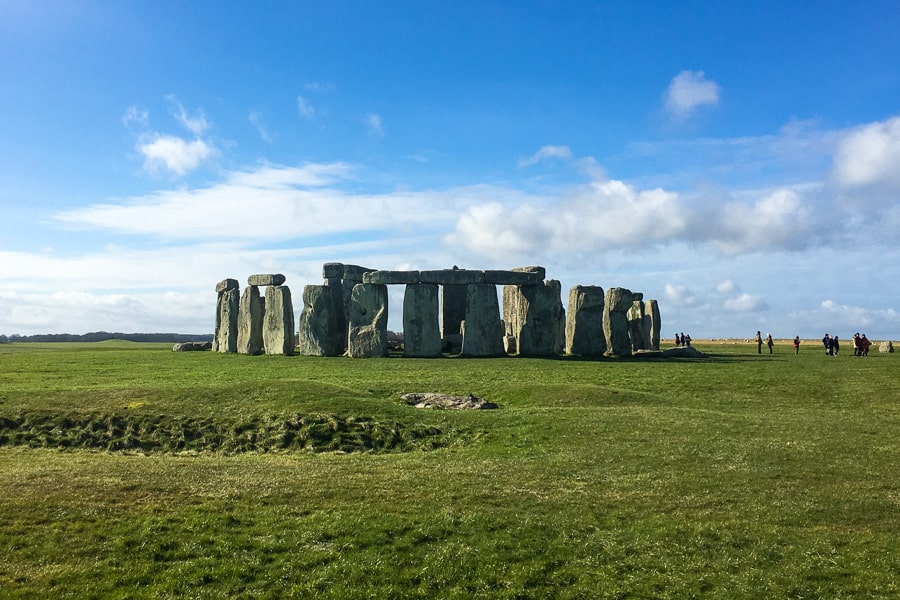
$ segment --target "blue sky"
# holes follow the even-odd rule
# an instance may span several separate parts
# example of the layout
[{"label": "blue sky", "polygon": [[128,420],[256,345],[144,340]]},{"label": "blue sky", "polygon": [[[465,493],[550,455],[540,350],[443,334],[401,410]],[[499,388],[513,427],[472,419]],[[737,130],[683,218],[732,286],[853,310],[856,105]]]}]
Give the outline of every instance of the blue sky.
[{"label": "blue sky", "polygon": [[[302,286],[321,282],[321,263],[336,261],[383,269],[488,268],[541,265],[563,285],[626,286],[660,302],[665,337],[682,330],[696,337],[750,337],[758,329],[780,337],[866,334],[871,338],[900,338],[900,7],[896,2],[257,2],[0,1],[0,333],[82,333],[94,330],[212,332],[216,281],[268,272],[285,273],[300,315]],[[391,328],[400,329],[401,288],[391,292]]]}]

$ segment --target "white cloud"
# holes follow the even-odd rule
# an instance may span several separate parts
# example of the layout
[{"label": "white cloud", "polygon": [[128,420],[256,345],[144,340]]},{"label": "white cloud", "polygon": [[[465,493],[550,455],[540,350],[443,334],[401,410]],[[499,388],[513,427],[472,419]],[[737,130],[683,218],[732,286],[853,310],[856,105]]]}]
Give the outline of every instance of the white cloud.
[{"label": "white cloud", "polygon": [[131,126],[133,123],[143,127],[146,127],[149,121],[149,110],[139,108],[133,105],[128,107],[123,115],[122,120],[123,124],[127,127]]},{"label": "white cloud", "polygon": [[678,285],[666,284],[664,288],[665,299],[675,305],[686,306],[695,306],[699,303],[699,299],[696,294],[684,286]]},{"label": "white cloud", "polygon": [[740,292],[740,286],[739,286],[731,280],[729,279],[721,282],[716,285],[716,292],[720,294],[731,294],[735,293]]},{"label": "white cloud", "polygon": [[709,221],[710,229],[708,236],[722,251],[731,254],[787,248],[796,249],[823,242],[816,234],[821,225],[812,208],[799,193],[791,189],[779,189],[751,203],[731,200],[722,206],[717,218]]},{"label": "white cloud", "polygon": [[170,112],[176,119],[179,123],[195,135],[199,136],[206,132],[211,126],[202,110],[198,110],[194,115],[189,114],[183,106],[174,95],[168,95],[167,100],[171,103]]},{"label": "white cloud", "polygon": [[365,122],[370,132],[371,133],[380,137],[384,136],[384,129],[381,117],[376,113],[368,113],[365,118]]},{"label": "white cloud", "polygon": [[151,141],[138,144],[137,150],[144,156],[144,168],[151,172],[157,172],[161,166],[174,173],[182,175],[197,168],[200,164],[215,154],[215,148],[203,140],[199,139],[188,141],[175,136],[161,135],[156,134]]},{"label": "white cloud", "polygon": [[714,105],[718,104],[720,93],[720,86],[713,81],[707,80],[703,71],[684,70],[673,78],[665,94],[665,107],[668,113],[678,119],[682,120],[687,118],[700,107],[707,105]]},{"label": "white cloud", "polygon": [[723,307],[726,311],[738,313],[751,313],[764,311],[768,309],[768,304],[758,296],[754,296],[746,293],[743,293],[734,298],[726,299],[723,303]]},{"label": "white cloud", "polygon": [[304,118],[308,120],[312,120],[316,114],[316,110],[308,100],[302,96],[297,96],[297,106],[299,114]]},{"label": "white cloud", "polygon": [[255,126],[262,140],[270,144],[273,141],[271,136],[265,126],[263,117],[258,111],[251,111],[248,116],[249,122]]},{"label": "white cloud", "polygon": [[839,143],[834,159],[833,175],[838,183],[845,186],[858,186],[888,184],[900,187],[900,117],[894,117],[886,121],[868,124],[851,130]]},{"label": "white cloud", "polygon": [[522,159],[518,163],[519,167],[525,167],[530,166],[549,158],[562,158],[566,159],[571,158],[572,154],[570,148],[566,146],[561,146],[547,145],[542,147],[534,154],[530,157]]}]

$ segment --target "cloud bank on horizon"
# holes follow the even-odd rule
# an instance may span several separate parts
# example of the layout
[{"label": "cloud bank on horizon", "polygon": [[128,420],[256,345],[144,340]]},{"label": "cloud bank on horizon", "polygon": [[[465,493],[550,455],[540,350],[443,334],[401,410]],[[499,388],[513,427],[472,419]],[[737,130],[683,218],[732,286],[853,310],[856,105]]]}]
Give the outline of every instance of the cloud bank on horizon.
[{"label": "cloud bank on horizon", "polygon": [[[660,301],[665,337],[678,330],[700,337],[749,337],[759,329],[781,338],[864,331],[872,338],[900,338],[898,234],[900,222],[900,115],[890,90],[900,89],[892,38],[850,36],[831,51],[808,57],[804,45],[819,27],[885,27],[872,15],[829,15],[827,24],[788,20],[803,31],[793,50],[822,81],[797,78],[780,59],[793,48],[770,48],[753,37],[724,35],[747,25],[717,7],[701,17],[722,30],[723,40],[698,39],[695,47],[675,51],[676,30],[657,38],[599,40],[587,24],[616,20],[632,34],[643,15],[571,8],[548,17],[539,6],[491,6],[478,18],[460,6],[452,11],[454,53],[438,50],[443,33],[420,23],[428,8],[374,15],[358,3],[359,23],[347,24],[326,8],[293,22],[289,4],[251,15],[228,3],[217,31],[194,21],[172,43],[176,56],[150,61],[142,78],[119,61],[152,55],[163,16],[150,7],[119,8],[79,30],[97,6],[85,1],[48,26],[37,9],[6,9],[9,22],[32,24],[33,38],[11,25],[6,48],[35,55],[32,67],[0,66],[0,77],[23,83],[20,97],[0,96],[5,136],[0,136],[0,195],[8,234],[0,247],[0,333],[81,333],[94,330],[212,332],[216,281],[263,272],[284,272],[298,302],[304,284],[321,282],[321,263],[336,261],[385,269],[498,268],[540,263],[566,289],[575,284],[630,287]],[[81,50],[70,60],[94,67],[67,105],[47,94],[52,83],[80,76],[57,64],[73,38]],[[615,63],[605,53],[638,42],[668,54],[662,65],[635,50]],[[400,329],[401,291],[392,289],[391,328]],[[529,33],[556,34],[573,27],[561,49]],[[344,27],[354,31],[359,48],[334,47]],[[192,39],[229,48],[227,59],[196,47]],[[763,5],[751,27],[771,34],[765,12],[777,5]],[[403,25],[416,33],[385,38],[377,28]],[[145,31],[137,42],[118,31],[126,22]],[[240,19],[273,28],[265,41]],[[860,60],[849,74],[837,72],[848,53]],[[484,44],[493,39],[519,44],[505,52]],[[483,31],[477,19],[494,16],[497,30]],[[93,89],[112,90],[99,104]],[[66,116],[44,124],[54,108]],[[845,86],[840,78],[856,75],[855,86]],[[742,59],[751,52],[760,59],[752,66]]]}]

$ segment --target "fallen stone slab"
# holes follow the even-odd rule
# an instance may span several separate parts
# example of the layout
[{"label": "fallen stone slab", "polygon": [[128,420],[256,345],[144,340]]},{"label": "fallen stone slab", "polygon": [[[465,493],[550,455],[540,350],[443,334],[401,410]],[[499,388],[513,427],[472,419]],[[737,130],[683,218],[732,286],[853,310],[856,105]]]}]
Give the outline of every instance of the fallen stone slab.
[{"label": "fallen stone slab", "polygon": [[661,352],[664,358],[709,358],[709,356],[693,347],[675,347],[673,348],[669,348]]},{"label": "fallen stone slab", "polygon": [[212,350],[212,342],[207,341],[205,342],[189,342],[177,343],[172,347],[173,352],[203,351]]},{"label": "fallen stone slab", "polygon": [[439,393],[406,393],[399,396],[403,401],[418,408],[470,410],[495,409],[499,408],[497,404],[484,400],[473,395],[461,396]]}]

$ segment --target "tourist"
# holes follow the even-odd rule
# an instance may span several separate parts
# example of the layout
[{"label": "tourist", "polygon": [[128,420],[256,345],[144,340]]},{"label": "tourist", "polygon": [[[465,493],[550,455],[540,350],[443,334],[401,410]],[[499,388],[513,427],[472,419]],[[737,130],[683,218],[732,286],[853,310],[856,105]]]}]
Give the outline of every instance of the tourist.
[{"label": "tourist", "polygon": [[866,336],[866,334],[862,334],[860,340],[860,348],[861,352],[860,356],[868,357],[869,348],[871,343]]},{"label": "tourist", "polygon": [[675,341],[674,339],[675,345],[676,347],[680,346],[680,338],[678,333],[676,331],[675,337]]},{"label": "tourist", "polygon": [[758,350],[758,354],[761,354],[761,350],[763,341],[760,330],[756,332],[755,340],[757,344]]},{"label": "tourist", "polygon": [[793,342],[793,346],[795,350],[795,355],[799,355],[800,339],[798,334],[794,339]]},{"label": "tourist", "polygon": [[833,351],[833,342],[830,335],[826,333],[822,340],[826,355],[832,355]]},{"label": "tourist", "polygon": [[684,335],[682,338],[683,343],[688,347],[692,346],[691,345],[691,338],[689,334],[685,337]]},{"label": "tourist", "polygon": [[853,344],[854,356],[857,357],[861,356],[861,351],[860,334],[858,332],[854,333],[852,340]]},{"label": "tourist", "polygon": [[766,345],[768,346],[769,352],[771,355],[773,352],[773,339],[770,333],[767,332],[766,341]]},{"label": "tourist", "polygon": [[833,346],[833,355],[836,356],[838,355],[840,347],[838,335],[834,336],[832,340]]}]

